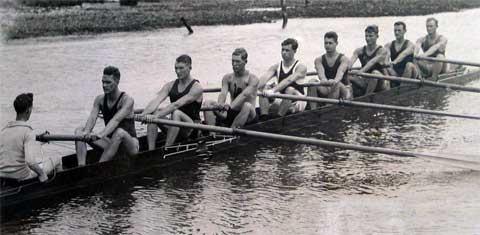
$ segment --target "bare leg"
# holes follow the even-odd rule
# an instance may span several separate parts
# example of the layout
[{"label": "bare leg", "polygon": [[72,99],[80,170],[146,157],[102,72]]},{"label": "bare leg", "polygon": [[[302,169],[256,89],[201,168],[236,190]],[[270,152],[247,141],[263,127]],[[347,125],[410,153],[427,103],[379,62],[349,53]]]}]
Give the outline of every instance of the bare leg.
[{"label": "bare leg", "polygon": [[[446,71],[446,63],[438,62],[434,62],[432,68],[432,79],[434,80],[438,80],[438,75]],[[444,56],[440,54],[435,57],[443,59],[444,57]]]},{"label": "bare leg", "polygon": [[[207,125],[215,125],[216,123],[216,116],[214,112],[215,111],[204,111],[204,119]],[[217,104],[217,102],[210,100],[208,100],[204,102],[206,107],[216,106]]]},{"label": "bare leg", "polygon": [[[165,142],[165,146],[171,146],[175,141],[177,137],[180,130],[180,128],[179,127],[175,127],[172,126],[168,127],[166,143]],[[172,120],[175,121],[179,121],[183,122],[194,123],[192,119],[187,115],[181,111],[179,110],[175,110],[172,114]]]},{"label": "bare leg", "polygon": [[139,150],[139,144],[137,139],[131,136],[127,132],[120,128],[117,128],[114,132],[111,139],[111,144],[106,148],[105,149],[101,157],[99,162],[102,162],[109,161],[114,157],[117,152],[121,143],[124,145],[128,154],[131,155],[137,154]]},{"label": "bare leg", "polygon": [[335,85],[330,87],[330,89],[328,89],[328,94],[327,92],[328,96],[326,97],[333,99],[338,99],[340,96],[340,89],[342,85],[343,87],[343,84],[339,82]]},{"label": "bare leg", "polygon": [[232,128],[236,128],[243,127],[250,119],[252,109],[254,113],[255,111],[255,107],[251,104],[247,102],[245,102],[242,107],[239,114],[236,116],[231,126]]},{"label": "bare leg", "polygon": [[158,135],[158,128],[157,124],[154,124],[152,123],[147,125],[147,139],[148,149],[150,150],[154,150],[156,146],[156,142]]},{"label": "bare leg", "polygon": [[[319,94],[318,87],[309,87],[307,90],[307,96],[312,97],[319,97]],[[310,109],[315,110],[313,109],[317,109],[318,105],[318,103],[314,102],[308,102]]]},{"label": "bare leg", "polygon": [[270,104],[268,98],[260,97],[259,98],[259,103],[260,111],[260,115],[268,115],[269,113]]},{"label": "bare leg", "polygon": [[[285,116],[288,112],[292,105],[292,101],[287,99],[283,99],[281,102],[278,112],[278,115],[281,116]],[[301,95],[301,93],[295,89],[291,87],[287,87],[287,88],[285,91],[286,94],[291,95]]]},{"label": "bare leg", "polygon": [[[369,94],[374,92],[377,87],[378,83],[378,80],[376,79],[369,79],[369,81],[367,81],[367,85],[368,84],[365,91],[365,95]],[[373,71],[372,73],[374,74],[378,74],[380,72]]]},{"label": "bare leg", "polygon": [[[77,141],[76,140],[75,145],[76,151],[78,164],[79,166],[83,166],[86,165],[86,158],[87,150],[87,146],[85,142]],[[84,128],[82,127],[78,127],[80,128],[75,129],[75,135],[84,135]]]}]

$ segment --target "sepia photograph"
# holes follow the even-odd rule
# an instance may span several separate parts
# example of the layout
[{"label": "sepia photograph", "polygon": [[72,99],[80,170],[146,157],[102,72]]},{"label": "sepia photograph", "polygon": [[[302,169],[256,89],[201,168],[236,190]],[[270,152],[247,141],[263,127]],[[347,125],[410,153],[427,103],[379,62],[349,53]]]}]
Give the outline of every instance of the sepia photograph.
[{"label": "sepia photograph", "polygon": [[0,234],[273,234],[480,234],[480,56],[480,0],[0,0]]}]

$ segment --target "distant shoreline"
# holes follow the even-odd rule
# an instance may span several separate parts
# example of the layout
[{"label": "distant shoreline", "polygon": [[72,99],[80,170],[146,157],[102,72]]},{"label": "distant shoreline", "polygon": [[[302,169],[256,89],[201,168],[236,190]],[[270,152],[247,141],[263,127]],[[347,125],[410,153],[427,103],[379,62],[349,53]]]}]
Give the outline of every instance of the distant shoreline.
[{"label": "distant shoreline", "polygon": [[[191,26],[204,25],[238,25],[281,20],[282,16],[280,9],[279,1],[269,0],[252,1],[244,0],[229,0],[219,1],[209,0],[184,2],[173,0],[163,0],[159,2],[141,2],[135,7],[120,7],[118,3],[92,4],[85,4],[81,6],[54,8],[26,7],[22,6],[1,6],[0,11],[2,22],[0,26],[4,40],[8,40],[52,36],[81,35],[94,35],[102,33],[115,32],[145,31],[163,28],[184,27],[179,18],[184,17]],[[480,7],[480,1],[460,0],[438,0],[434,1],[414,0],[314,0],[287,1],[287,13],[289,18],[348,17],[402,16],[415,15],[424,15],[441,12],[449,12]]]}]

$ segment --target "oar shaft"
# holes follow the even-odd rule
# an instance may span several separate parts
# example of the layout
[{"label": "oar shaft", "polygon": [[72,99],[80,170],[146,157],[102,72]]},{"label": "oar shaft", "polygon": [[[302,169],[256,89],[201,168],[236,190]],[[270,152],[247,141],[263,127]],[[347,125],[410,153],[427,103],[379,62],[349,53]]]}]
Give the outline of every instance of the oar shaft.
[{"label": "oar shaft", "polygon": [[[303,144],[307,144],[319,146],[332,147],[367,152],[388,154],[407,157],[415,157],[424,158],[430,160],[436,160],[451,161],[451,158],[429,154],[398,150],[378,147],[372,147],[339,142],[322,140],[317,139],[293,136],[278,134],[255,131],[242,129],[221,127],[199,124],[174,121],[166,119],[153,119],[153,123],[171,126],[196,129],[232,135],[247,136],[266,139],[291,142]],[[455,159],[456,163],[464,163],[463,167],[479,170],[480,168],[480,163],[474,161]],[[137,121],[144,121],[139,119],[136,118]],[[472,164],[467,166],[466,164]]]},{"label": "oar shaft", "polygon": [[480,63],[471,62],[456,60],[440,58],[428,57],[420,56],[416,56],[415,59],[421,60],[425,60],[435,62],[442,62],[446,63],[463,65],[470,66],[480,67]]},{"label": "oar shaft", "polygon": [[407,78],[390,76],[374,74],[366,73],[355,72],[351,72],[352,75],[356,75],[368,78],[377,79],[381,79],[393,81],[398,81],[404,83],[420,84],[421,85],[435,87],[445,88],[453,90],[465,91],[470,92],[474,92],[478,93],[480,92],[480,88],[463,86],[461,85],[445,83],[438,82],[426,80],[420,80]]},{"label": "oar shaft", "polygon": [[[273,94],[266,97],[285,99],[301,101],[308,101],[312,102],[332,104],[345,106],[370,108],[388,110],[402,111],[434,115],[445,116],[471,119],[480,120],[480,116],[476,116],[450,113],[446,112],[416,108],[397,106],[381,104],[370,103],[362,102],[347,100],[342,100],[323,98],[303,96],[290,95],[284,94]],[[260,96],[263,96],[263,93],[259,93]]]},{"label": "oar shaft", "polygon": [[54,141],[81,141],[86,142],[87,140],[84,136],[78,135],[68,135],[50,134],[41,134],[36,136],[36,140],[39,141],[43,142]]},{"label": "oar shaft", "polygon": [[[219,111],[223,110],[222,108],[218,107],[214,107],[204,106],[206,107],[201,107],[200,111]],[[134,114],[141,114],[144,110],[143,108],[139,108],[134,110]]]}]

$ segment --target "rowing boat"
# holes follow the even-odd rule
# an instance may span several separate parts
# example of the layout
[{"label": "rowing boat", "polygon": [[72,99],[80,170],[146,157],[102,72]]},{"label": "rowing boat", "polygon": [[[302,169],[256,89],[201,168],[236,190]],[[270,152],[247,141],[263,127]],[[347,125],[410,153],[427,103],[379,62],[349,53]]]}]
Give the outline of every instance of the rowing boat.
[{"label": "rowing boat", "polygon": [[[87,154],[87,165],[78,168],[75,154],[62,157],[62,170],[54,173],[46,183],[41,183],[36,179],[19,182],[5,179],[1,179],[0,205],[2,214],[2,218],[14,209],[19,208],[28,208],[42,198],[67,192],[114,180],[129,175],[133,175],[149,169],[167,167],[180,162],[207,156],[211,153],[234,147],[239,140],[236,136],[222,135],[216,135],[215,137],[209,136],[201,137],[195,140],[187,140],[165,149],[161,140],[157,142],[158,149],[147,151],[146,136],[139,137],[140,151],[136,156],[128,156],[119,152],[110,162],[98,163],[100,152],[90,149]],[[314,121],[323,114],[335,111],[339,106],[327,105],[315,110],[307,110],[303,112],[272,119],[248,125],[245,129],[261,131],[277,132],[283,128],[305,120]],[[380,103],[388,103],[401,96],[405,96],[418,91],[422,86],[404,84],[389,90],[355,98],[356,101],[364,101]],[[463,70],[442,75],[439,81],[455,84],[465,84],[480,77],[480,70],[467,73]]]}]

